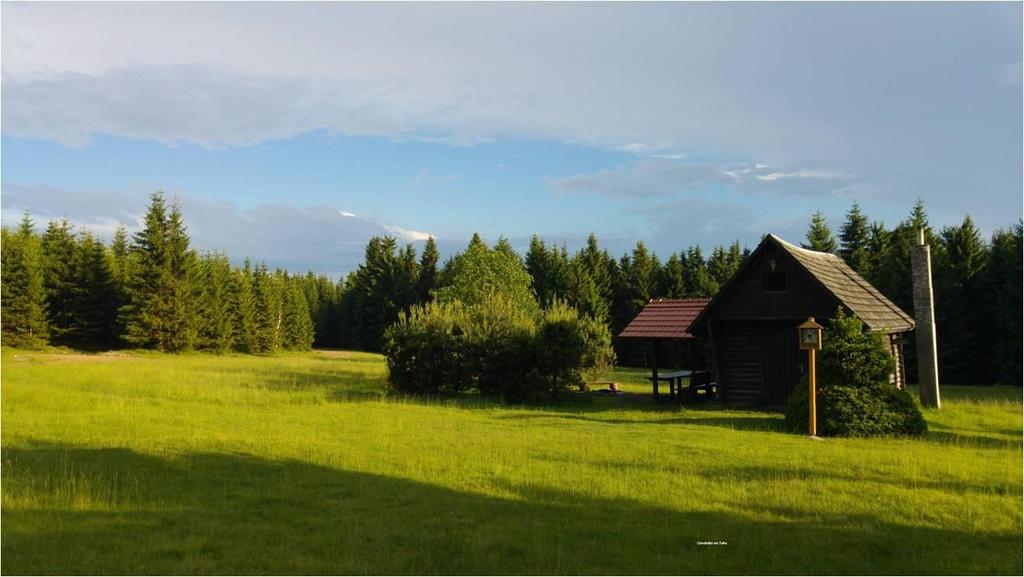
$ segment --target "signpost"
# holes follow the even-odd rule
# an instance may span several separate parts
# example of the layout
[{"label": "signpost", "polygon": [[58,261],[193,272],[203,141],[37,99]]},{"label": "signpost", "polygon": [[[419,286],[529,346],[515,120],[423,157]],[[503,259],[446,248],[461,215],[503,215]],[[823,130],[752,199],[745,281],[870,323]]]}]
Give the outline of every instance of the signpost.
[{"label": "signpost", "polygon": [[815,322],[813,316],[797,327],[799,347],[808,350],[809,386],[809,434],[812,438],[816,437],[816,386],[815,363],[815,354],[817,350],[821,350],[821,339],[823,327]]}]

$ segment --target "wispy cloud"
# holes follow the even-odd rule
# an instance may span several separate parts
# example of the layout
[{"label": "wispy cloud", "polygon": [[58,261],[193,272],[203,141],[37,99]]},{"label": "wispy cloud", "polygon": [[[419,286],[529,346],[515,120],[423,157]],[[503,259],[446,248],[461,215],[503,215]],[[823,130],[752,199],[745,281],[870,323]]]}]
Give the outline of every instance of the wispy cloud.
[{"label": "wispy cloud", "polygon": [[644,158],[613,170],[605,170],[558,179],[550,183],[553,190],[561,192],[590,193],[619,198],[643,198],[679,195],[701,190],[710,185],[717,185],[743,192],[793,196],[842,195],[853,180],[852,176],[841,171],[773,166],[762,162],[742,163],[691,161],[681,158]]},{"label": "wispy cloud", "polygon": [[423,169],[409,180],[413,185],[440,185],[450,183],[458,180],[458,176],[449,174],[436,174],[426,169]]}]

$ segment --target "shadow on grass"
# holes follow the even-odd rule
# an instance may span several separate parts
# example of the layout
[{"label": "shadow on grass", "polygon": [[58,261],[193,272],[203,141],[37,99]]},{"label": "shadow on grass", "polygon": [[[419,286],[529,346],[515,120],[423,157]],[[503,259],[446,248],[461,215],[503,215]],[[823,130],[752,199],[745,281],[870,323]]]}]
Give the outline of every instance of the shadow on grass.
[{"label": "shadow on grass", "polygon": [[511,420],[530,419],[559,419],[574,420],[615,425],[623,424],[646,425],[687,425],[710,426],[739,430],[755,431],[786,432],[783,420],[779,418],[745,415],[734,415],[718,417],[696,416],[689,415],[639,420],[635,419],[605,418],[589,416],[584,414],[578,414],[545,412],[540,414],[519,414],[503,415],[498,418]]},{"label": "shadow on grass", "polygon": [[[386,396],[386,382],[383,376],[369,375],[362,371],[350,369],[340,363],[323,370],[294,368],[286,366],[275,366],[271,369],[249,366],[221,366],[213,367],[201,366],[191,367],[190,370],[199,380],[212,374],[229,375],[235,378],[244,379],[251,376],[251,386],[278,391],[299,391],[323,388],[329,401],[339,402],[379,400]],[[346,359],[345,364],[351,361]]]},{"label": "shadow on grass", "polygon": [[[398,478],[329,468],[296,461],[269,461],[251,456],[201,453],[162,458],[120,449],[78,449],[33,445],[3,449],[4,522],[2,528],[2,571],[7,574],[203,574],[207,573],[306,574],[508,574],[649,574],[968,573],[1021,574],[1020,535],[980,534],[896,524],[865,516],[838,516],[823,520],[809,511],[778,512],[772,521],[759,520],[754,512],[675,511],[621,499],[597,499],[545,487],[515,484],[492,478],[492,484],[512,497],[495,498]],[[728,545],[700,546],[703,541],[726,541]]]},{"label": "shadow on grass", "polygon": [[1015,434],[1019,437],[1015,440],[1003,439],[980,435],[966,435],[947,431],[937,430],[929,430],[922,438],[926,441],[936,444],[947,445],[953,445],[977,448],[1006,450],[1007,449],[1019,449],[1021,446],[1020,431],[1012,431],[1008,434]]}]

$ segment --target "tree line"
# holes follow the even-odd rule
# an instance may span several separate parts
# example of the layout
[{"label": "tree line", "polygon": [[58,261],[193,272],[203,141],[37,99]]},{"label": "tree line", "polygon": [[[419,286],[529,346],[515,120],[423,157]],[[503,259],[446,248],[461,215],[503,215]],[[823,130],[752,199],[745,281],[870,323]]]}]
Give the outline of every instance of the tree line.
[{"label": "tree line", "polygon": [[78,231],[65,219],[51,221],[41,234],[27,213],[15,230],[2,230],[2,329],[6,345],[34,347],[47,343],[93,349],[127,346],[173,352],[193,350],[258,353],[310,349],[314,338],[314,321],[305,289],[305,278],[270,270],[263,264],[233,267],[224,253],[197,254],[190,244],[179,206],[168,206],[161,193],[152,195],[143,228],[129,239],[125,227],[119,227],[108,247],[87,230]]},{"label": "tree line", "polygon": [[[430,302],[439,294],[459,290],[458,282],[500,283],[527,277],[537,303],[563,302],[618,333],[651,298],[712,297],[738,269],[750,251],[737,243],[712,248],[708,256],[698,244],[671,254],[663,261],[641,242],[616,260],[591,233],[584,247],[570,254],[565,245],[550,244],[534,236],[523,258],[494,260],[495,267],[477,267],[487,278],[471,278],[458,274],[458,255],[442,263],[434,238],[427,239],[421,253],[386,236],[370,239],[358,269],[336,281],[323,274],[298,275],[257,265],[232,266],[225,254],[198,254],[190,246],[180,210],[157,193],[152,198],[143,229],[130,238],[122,227],[107,247],[87,231],[76,233],[66,221],[54,221],[39,235],[27,215],[16,230],[3,229],[3,334],[7,344],[27,346],[49,343],[96,347],[131,346],[170,351],[194,349],[259,353],[319,346],[381,351],[385,330],[414,305]],[[909,252],[921,228],[932,251],[940,367],[945,382],[982,383],[1021,382],[1021,224],[995,231],[986,243],[968,215],[961,224],[933,230],[920,200],[907,217],[893,228],[869,219],[855,202],[835,235],[820,211],[812,216],[804,247],[837,254],[906,312],[913,313]],[[627,364],[643,362],[644,351],[616,342],[616,353]],[[516,254],[508,239],[500,238],[489,251],[495,254]],[[914,378],[913,338],[905,340],[908,373]],[[466,250],[487,246],[477,234],[473,236]]]},{"label": "tree line", "polygon": [[[918,230],[924,230],[924,239],[931,252],[940,377],[941,382],[969,384],[1007,383],[1020,385],[1022,376],[1022,229],[1020,220],[1015,226],[995,231],[987,243],[968,214],[961,223],[936,230],[930,225],[924,203],[919,198],[907,217],[891,230],[879,221],[871,222],[857,203],[852,204],[836,236],[820,212],[813,214],[808,230],[805,248],[838,254],[851,267],[902,309],[913,317],[913,300],[910,261],[911,247],[917,244]],[[908,334],[904,340],[908,378],[916,381],[916,356],[913,334]]]}]

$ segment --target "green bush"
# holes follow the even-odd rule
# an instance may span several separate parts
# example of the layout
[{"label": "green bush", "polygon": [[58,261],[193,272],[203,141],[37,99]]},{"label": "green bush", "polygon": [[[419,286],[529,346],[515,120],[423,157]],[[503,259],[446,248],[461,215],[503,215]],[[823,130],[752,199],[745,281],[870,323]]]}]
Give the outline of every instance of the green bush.
[{"label": "green bush", "polygon": [[[889,376],[894,369],[894,362],[882,340],[876,335],[866,332],[860,320],[839,310],[831,321],[823,339],[823,347],[818,365],[816,405],[818,434],[822,436],[873,436],[920,435],[928,429],[923,416],[909,393],[897,389],[889,381]],[[808,408],[809,384],[806,376],[790,396],[786,414],[787,426],[797,432],[806,432],[808,428]]]},{"label": "green bush", "polygon": [[466,308],[468,315],[468,321],[462,343],[464,368],[472,375],[476,390],[482,393],[519,401],[529,387],[524,381],[523,367],[529,367],[533,360],[534,352],[533,348],[537,330],[536,314],[525,311],[516,301],[496,293],[493,298]]},{"label": "green bush", "polygon": [[579,316],[579,328],[583,341],[584,355],[582,361],[584,379],[588,381],[597,380],[614,368],[616,358],[612,342],[612,335],[606,323],[600,321],[588,315]]},{"label": "green bush", "polygon": [[557,302],[546,310],[537,312],[526,311],[516,301],[497,296],[469,307],[458,301],[436,302],[414,308],[386,331],[384,352],[387,358],[391,390],[410,394],[447,395],[473,390],[512,402],[529,402],[553,398],[581,382],[584,371],[607,370],[613,361],[610,334],[605,326],[586,317],[580,317],[575,309]]},{"label": "green bush", "polygon": [[436,290],[433,295],[435,299],[444,302],[458,301],[470,307],[486,306],[495,301],[500,301],[502,306],[509,305],[534,313],[538,311],[539,307],[531,288],[532,279],[524,267],[522,260],[512,249],[502,249],[500,244],[493,248],[489,248],[482,242],[477,241],[470,244],[466,251],[456,256],[446,265],[444,286]]},{"label": "green bush", "polygon": [[431,302],[412,309],[385,332],[385,350],[391,387],[397,391],[431,395],[454,394],[470,389],[473,383],[463,361],[463,328],[467,323],[467,313],[461,303],[440,304]]}]

